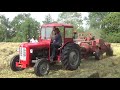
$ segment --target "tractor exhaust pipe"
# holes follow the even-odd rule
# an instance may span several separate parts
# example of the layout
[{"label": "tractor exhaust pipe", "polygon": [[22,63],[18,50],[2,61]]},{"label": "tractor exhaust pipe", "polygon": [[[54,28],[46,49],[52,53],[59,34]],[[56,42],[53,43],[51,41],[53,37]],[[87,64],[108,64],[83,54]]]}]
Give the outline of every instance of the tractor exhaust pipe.
[{"label": "tractor exhaust pipe", "polygon": [[28,25],[28,30],[27,41],[29,44],[30,40],[30,25]]}]

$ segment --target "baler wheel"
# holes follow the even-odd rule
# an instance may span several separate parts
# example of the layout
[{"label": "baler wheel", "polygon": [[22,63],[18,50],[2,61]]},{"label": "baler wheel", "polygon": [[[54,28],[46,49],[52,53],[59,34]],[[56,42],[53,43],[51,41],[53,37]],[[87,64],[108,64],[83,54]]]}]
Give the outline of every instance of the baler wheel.
[{"label": "baler wheel", "polygon": [[113,49],[111,47],[106,51],[106,55],[109,56],[113,56]]},{"label": "baler wheel", "polygon": [[97,60],[101,60],[103,56],[103,55],[100,51],[96,51],[95,54],[95,59]]}]

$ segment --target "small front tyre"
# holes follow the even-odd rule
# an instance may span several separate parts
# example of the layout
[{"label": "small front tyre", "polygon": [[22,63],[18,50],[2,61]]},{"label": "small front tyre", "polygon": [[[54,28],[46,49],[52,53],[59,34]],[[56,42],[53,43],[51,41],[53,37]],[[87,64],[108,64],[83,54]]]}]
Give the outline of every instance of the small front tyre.
[{"label": "small front tyre", "polygon": [[34,71],[37,77],[38,76],[43,76],[48,74],[49,73],[50,65],[49,67],[49,62],[45,59],[39,59],[36,63],[34,67]]},{"label": "small front tyre", "polygon": [[24,68],[16,67],[16,62],[19,62],[19,55],[15,55],[11,60],[10,62],[10,66],[11,70],[15,71],[19,71],[24,70]]}]

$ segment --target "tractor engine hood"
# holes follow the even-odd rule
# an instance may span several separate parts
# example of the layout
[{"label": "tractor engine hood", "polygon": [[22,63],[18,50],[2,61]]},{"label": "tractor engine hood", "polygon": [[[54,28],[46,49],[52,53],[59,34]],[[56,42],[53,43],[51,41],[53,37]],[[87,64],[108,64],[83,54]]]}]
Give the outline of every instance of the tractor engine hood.
[{"label": "tractor engine hood", "polygon": [[20,47],[28,47],[33,49],[38,48],[49,48],[51,40],[42,40],[39,42],[31,43],[25,42],[20,45]]}]

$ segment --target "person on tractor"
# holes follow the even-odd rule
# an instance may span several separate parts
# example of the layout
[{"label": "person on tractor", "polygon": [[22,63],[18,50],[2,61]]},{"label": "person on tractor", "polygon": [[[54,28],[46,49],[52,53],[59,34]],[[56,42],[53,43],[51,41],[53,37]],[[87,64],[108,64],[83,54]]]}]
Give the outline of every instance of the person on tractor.
[{"label": "person on tractor", "polygon": [[30,39],[28,35],[27,36],[27,42],[30,42]]},{"label": "person on tractor", "polygon": [[62,45],[62,38],[60,32],[58,28],[54,28],[54,30],[53,30],[55,34],[55,35],[52,39],[51,47],[52,49],[52,53],[50,59],[51,62],[53,62],[54,57],[55,59],[55,54],[58,48],[60,48]]},{"label": "person on tractor", "polygon": [[34,35],[30,41],[32,43],[39,42],[35,39]]}]

